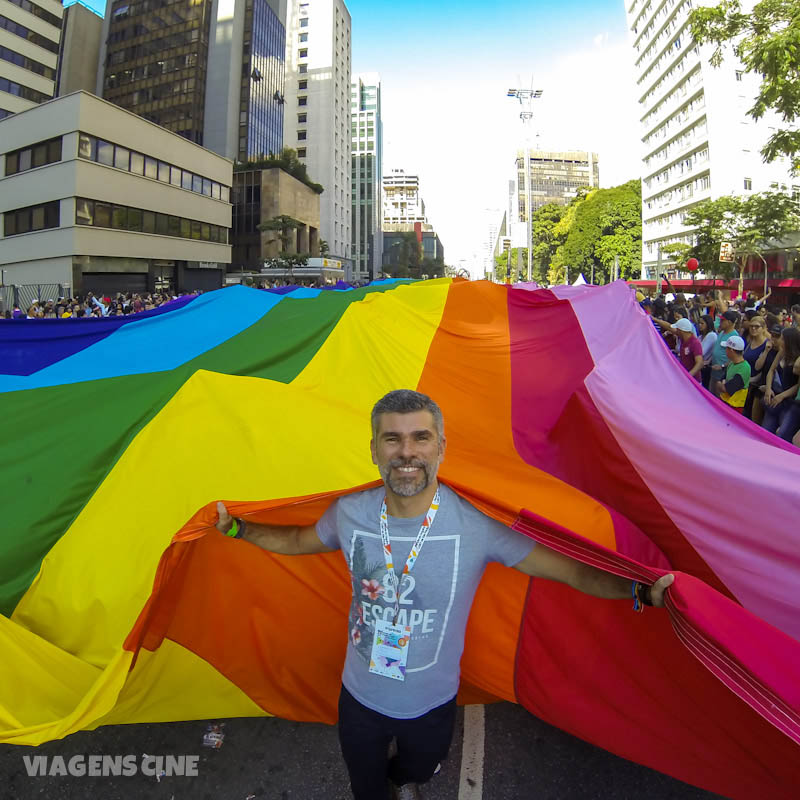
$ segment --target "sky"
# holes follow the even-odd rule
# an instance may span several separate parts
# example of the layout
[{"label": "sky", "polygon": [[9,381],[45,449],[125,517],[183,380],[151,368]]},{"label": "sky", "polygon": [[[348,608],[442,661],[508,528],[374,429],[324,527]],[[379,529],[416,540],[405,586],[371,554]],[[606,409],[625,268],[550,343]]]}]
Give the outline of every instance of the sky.
[{"label": "sky", "polygon": [[[383,0],[348,0],[352,21],[352,72],[378,72],[381,78],[384,133],[384,173],[395,167],[418,174],[428,218],[441,238],[447,264],[467,266],[477,278],[482,247],[489,234],[486,209],[503,207],[507,183],[513,172],[514,154],[524,141],[519,102],[505,96],[509,88],[520,86],[543,89],[542,99],[535,102],[531,145],[546,150],[591,150],[599,154],[600,186],[613,186],[640,175],[640,146],[632,51],[628,40],[624,0],[508,0],[500,5],[472,0]],[[104,0],[84,0],[103,14]]]}]

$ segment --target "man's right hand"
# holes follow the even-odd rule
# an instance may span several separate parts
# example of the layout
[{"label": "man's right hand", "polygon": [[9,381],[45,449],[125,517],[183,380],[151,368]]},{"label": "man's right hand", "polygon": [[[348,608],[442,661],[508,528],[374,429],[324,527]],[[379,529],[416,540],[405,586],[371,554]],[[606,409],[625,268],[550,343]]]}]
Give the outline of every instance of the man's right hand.
[{"label": "man's right hand", "polygon": [[218,520],[214,526],[222,533],[226,535],[232,526],[233,522],[233,517],[229,514],[223,502],[219,501],[217,505]]}]

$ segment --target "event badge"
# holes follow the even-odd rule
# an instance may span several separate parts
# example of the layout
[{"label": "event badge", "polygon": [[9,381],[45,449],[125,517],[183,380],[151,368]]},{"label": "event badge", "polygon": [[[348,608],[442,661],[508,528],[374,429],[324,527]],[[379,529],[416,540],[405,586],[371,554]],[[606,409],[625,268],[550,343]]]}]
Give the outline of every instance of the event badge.
[{"label": "event badge", "polygon": [[376,620],[375,631],[371,655],[369,672],[403,682],[405,677],[411,630],[410,626],[393,625],[388,620]]}]

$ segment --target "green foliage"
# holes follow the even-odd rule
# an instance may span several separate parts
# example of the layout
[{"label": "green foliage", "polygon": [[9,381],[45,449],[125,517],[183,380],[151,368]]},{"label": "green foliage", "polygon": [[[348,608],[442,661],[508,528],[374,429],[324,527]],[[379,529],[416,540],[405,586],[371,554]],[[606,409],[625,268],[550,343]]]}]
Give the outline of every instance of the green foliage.
[{"label": "green foliage", "polygon": [[389,264],[385,265],[384,270],[390,277],[399,278],[419,278],[422,273],[421,265],[423,260],[420,246],[415,232],[401,232],[398,241],[391,246]]},{"label": "green foliage", "polygon": [[293,231],[303,226],[304,223],[288,215],[279,215],[257,225],[258,231],[270,231],[278,234],[270,239],[269,242],[279,241],[281,245],[281,251],[284,252],[291,249],[293,235]]},{"label": "green foliage", "polygon": [[309,254],[303,253],[301,254],[283,254],[276,258],[270,259],[265,262],[266,266],[273,268],[279,268],[291,272],[294,268],[307,266]]},{"label": "green foliage", "polygon": [[775,111],[788,126],[778,130],[770,137],[762,151],[764,159],[771,162],[780,156],[788,157],[795,172],[800,171],[800,131],[792,125],[800,116],[800,17],[797,0],[763,0],[755,5],[750,13],[743,13],[739,0],[724,0],[717,7],[697,7],[689,16],[692,35],[699,43],[709,43],[717,45],[710,62],[718,67],[724,59],[724,49],[729,45],[747,70],[761,75],[760,91],[748,114],[755,120],[761,119],[767,110]]},{"label": "green foliage", "polygon": [[326,257],[329,253],[329,246],[327,241],[323,239],[319,239],[319,249],[321,257]]},{"label": "green foliage", "polygon": [[[512,283],[522,280],[527,280],[527,267],[528,257],[527,248],[512,248],[510,257],[511,265],[511,270],[510,274]],[[509,275],[509,255],[506,251],[495,258],[495,272],[498,281],[505,282]]]},{"label": "green foliage", "polygon": [[[685,218],[685,224],[695,229],[695,244],[687,251],[686,257],[697,257],[702,270],[713,276],[720,274],[728,278],[740,273],[749,256],[755,256],[764,261],[762,254],[765,249],[800,228],[800,205],[786,194],[775,192],[762,192],[743,197],[729,196],[703,201],[690,209]],[[738,264],[719,262],[720,245],[723,241],[732,243]]]},{"label": "green foliage", "polygon": [[298,159],[296,150],[289,148],[283,148],[280,155],[276,156],[271,153],[267,156],[263,154],[246,162],[237,162],[234,166],[234,172],[257,169],[279,168],[306,185],[319,195],[325,190],[320,184],[313,182],[307,173],[306,165]]},{"label": "green foliage", "polygon": [[[540,207],[534,212],[532,218],[532,233],[533,237],[532,260],[532,279],[540,284],[546,284],[548,280],[548,270],[558,248],[563,242],[563,237],[556,232],[559,224],[566,212],[566,207],[550,203]],[[525,262],[527,267],[527,253],[525,253]]]},{"label": "green foliage", "polygon": [[553,242],[561,238],[551,262],[548,277],[552,283],[565,281],[568,267],[571,279],[581,272],[588,277],[593,273],[595,283],[601,284],[612,280],[615,258],[619,260],[619,277],[625,279],[639,276],[641,268],[641,188],[639,180],[633,180],[616,187],[594,190],[576,198],[553,228]]}]

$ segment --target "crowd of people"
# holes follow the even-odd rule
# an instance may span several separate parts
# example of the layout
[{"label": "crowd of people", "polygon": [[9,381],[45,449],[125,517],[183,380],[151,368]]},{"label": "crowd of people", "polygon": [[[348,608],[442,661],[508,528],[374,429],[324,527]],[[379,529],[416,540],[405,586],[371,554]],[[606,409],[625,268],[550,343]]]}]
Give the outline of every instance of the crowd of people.
[{"label": "crowd of people", "polygon": [[3,319],[59,319],[82,318],[100,318],[112,316],[122,316],[152,310],[165,303],[177,299],[177,295],[166,293],[117,293],[114,297],[106,296],[97,296],[91,291],[84,296],[66,297],[34,301],[24,310],[17,304],[3,313]]},{"label": "crowd of people", "polygon": [[637,299],[673,352],[692,377],[738,412],[785,440],[800,447],[800,304],[788,309],[769,304],[771,292],[760,298],[752,293],[736,301],[728,300],[718,289],[710,294],[698,294],[688,298],[667,283],[670,293],[652,298],[637,290]]}]

